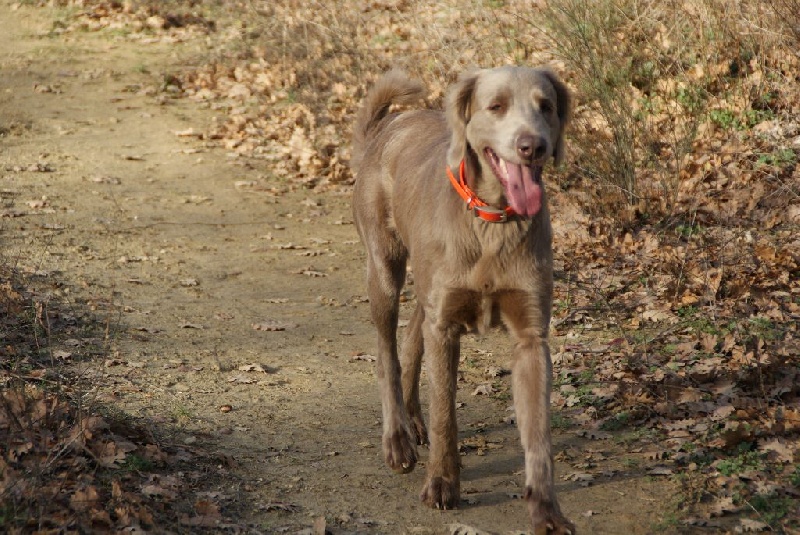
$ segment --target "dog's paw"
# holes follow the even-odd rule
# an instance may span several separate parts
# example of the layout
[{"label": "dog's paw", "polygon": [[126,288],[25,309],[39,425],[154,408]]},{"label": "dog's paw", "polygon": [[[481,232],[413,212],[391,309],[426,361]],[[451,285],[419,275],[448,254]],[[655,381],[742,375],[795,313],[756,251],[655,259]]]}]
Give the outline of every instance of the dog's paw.
[{"label": "dog's paw", "polygon": [[383,450],[385,462],[394,472],[403,474],[411,472],[417,464],[417,454],[413,439],[406,431],[396,431],[392,433],[388,433],[383,436]]},{"label": "dog's paw", "polygon": [[426,426],[422,417],[418,416],[411,416],[411,421],[412,427],[415,437],[414,437],[417,445],[428,445],[429,443],[428,435]]},{"label": "dog's paw", "polygon": [[445,510],[457,508],[460,500],[460,491],[458,482],[440,477],[430,477],[426,482],[419,497],[423,503],[432,508]]},{"label": "dog's paw", "polygon": [[533,529],[532,533],[535,535],[576,535],[574,524],[564,517],[555,501],[547,498],[538,493],[534,493],[530,486],[525,489],[525,499],[528,505]]}]

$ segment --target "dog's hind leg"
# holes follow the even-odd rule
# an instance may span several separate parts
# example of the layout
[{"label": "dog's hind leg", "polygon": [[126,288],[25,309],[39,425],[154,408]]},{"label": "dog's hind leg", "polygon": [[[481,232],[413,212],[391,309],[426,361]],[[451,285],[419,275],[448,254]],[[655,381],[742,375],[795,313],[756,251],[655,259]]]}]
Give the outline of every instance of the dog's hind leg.
[{"label": "dog's hind leg", "polygon": [[423,307],[417,304],[409,322],[401,353],[402,373],[402,387],[406,410],[410,418],[413,429],[416,434],[416,444],[423,445],[428,443],[428,436],[422,413],[419,395],[419,384],[424,348],[422,329],[422,324],[425,316]]},{"label": "dog's hind leg", "polygon": [[372,316],[378,333],[377,373],[382,406],[383,426],[382,444],[385,462],[395,472],[406,473],[412,471],[417,461],[414,432],[403,402],[401,383],[401,368],[398,356],[396,337],[399,305],[399,295],[405,280],[407,251],[394,231],[388,229],[384,232],[376,232],[364,240],[368,251],[368,291]]}]

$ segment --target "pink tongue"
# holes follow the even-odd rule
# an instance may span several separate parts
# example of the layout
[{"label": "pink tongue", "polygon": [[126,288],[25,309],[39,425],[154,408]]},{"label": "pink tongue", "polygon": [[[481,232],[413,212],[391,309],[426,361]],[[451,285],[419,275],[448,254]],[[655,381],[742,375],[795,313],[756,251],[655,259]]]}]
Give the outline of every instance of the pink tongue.
[{"label": "pink tongue", "polygon": [[524,217],[532,217],[537,214],[541,208],[542,198],[542,187],[534,177],[533,170],[529,167],[506,162],[508,173],[508,180],[505,186],[506,196],[513,210]]}]

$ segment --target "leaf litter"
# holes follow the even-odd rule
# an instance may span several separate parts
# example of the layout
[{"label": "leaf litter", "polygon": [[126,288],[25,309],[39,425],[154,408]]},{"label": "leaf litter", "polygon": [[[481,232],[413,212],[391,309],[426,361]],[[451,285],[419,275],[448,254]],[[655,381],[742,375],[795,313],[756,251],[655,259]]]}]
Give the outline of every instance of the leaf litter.
[{"label": "leaf litter", "polygon": [[[634,427],[651,434],[646,443],[659,444],[658,463],[647,469],[667,472],[689,470],[689,480],[703,480],[703,497],[720,496],[701,512],[717,518],[741,512],[741,498],[758,496],[757,488],[769,488],[771,497],[795,496],[800,427],[799,367],[800,343],[796,328],[800,314],[800,258],[797,156],[781,164],[777,155],[797,137],[797,129],[781,116],[735,134],[705,125],[680,179],[673,212],[652,225],[641,212],[624,222],[593,210],[592,204],[600,206],[607,193],[572,169],[554,179],[553,202],[585,225],[576,233],[554,212],[556,272],[556,309],[554,313],[554,408],[580,428],[579,437],[603,443],[619,431]],[[267,160],[292,187],[347,186],[353,182],[347,169],[348,149],[339,132],[350,123],[367,82],[344,55],[333,61],[324,83],[311,87],[312,95],[294,94],[309,62],[287,69],[284,61],[270,61],[255,42],[251,57],[235,55],[185,73],[169,83],[180,97],[201,102],[254,102],[255,109],[229,107],[226,120],[185,136],[207,140],[241,157]],[[209,33],[216,25],[202,16],[175,15],[127,3],[83,2],[84,10],[61,31],[96,30],[117,25],[130,29],[132,40],[183,40]],[[272,16],[290,26],[300,20],[316,20],[314,10],[276,1]],[[407,6],[398,5],[396,10],[372,10],[368,23],[377,27],[404,26]],[[792,56],[750,64],[747,75],[755,85],[768,78],[769,63],[798,67]],[[499,383],[476,383],[473,394],[495,395],[495,385],[508,390],[503,375],[487,374]],[[201,503],[187,519],[199,525],[216,516],[213,508]],[[378,56],[376,73],[397,59],[396,52],[387,47],[369,52]],[[94,510],[96,487],[81,488],[75,502]],[[282,331],[298,325],[268,320],[252,324],[255,330]],[[798,109],[797,90],[782,90],[785,109]],[[404,53],[423,50],[424,38],[417,44],[398,33]],[[442,93],[443,81],[422,72],[436,99]],[[759,521],[742,518],[740,530],[760,531]],[[328,274],[309,266],[294,273],[321,278]],[[14,171],[53,172],[53,168],[37,164]],[[749,473],[732,489],[723,478]],[[742,106],[732,97],[722,96],[719,105]],[[236,182],[235,189],[259,189],[260,185]],[[30,443],[15,443],[14,460]],[[188,203],[204,203],[212,199],[195,197]],[[4,210],[4,217],[27,215]],[[475,57],[459,57],[455,63],[472,61]],[[797,511],[786,520],[797,523]],[[606,343],[597,338],[611,332]],[[313,199],[305,207],[319,206]]]}]

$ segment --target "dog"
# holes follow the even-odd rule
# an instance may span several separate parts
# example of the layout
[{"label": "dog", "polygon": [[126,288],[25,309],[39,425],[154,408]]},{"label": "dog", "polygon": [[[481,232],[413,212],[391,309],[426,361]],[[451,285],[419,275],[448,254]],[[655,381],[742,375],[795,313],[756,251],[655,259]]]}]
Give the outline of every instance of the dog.
[{"label": "dog", "polygon": [[[457,508],[460,498],[460,475],[455,400],[461,335],[468,331],[481,331],[501,320],[514,337],[512,384],[515,411],[525,457],[525,498],[535,533],[574,533],[574,525],[562,514],[555,494],[549,408],[552,368],[548,340],[553,285],[552,234],[542,175],[543,167],[552,157],[558,164],[564,153],[563,133],[570,116],[570,94],[564,83],[547,68],[502,67],[467,71],[446,92],[444,111],[418,109],[396,112],[395,107],[414,105],[424,97],[423,86],[399,71],[387,72],[366,95],[354,125],[352,167],[356,176],[353,195],[354,220],[367,255],[367,284],[371,315],[378,334],[377,370],[383,418],[382,450],[386,464],[397,473],[410,473],[417,461],[416,445],[431,444],[426,477],[420,497],[427,506],[443,509]],[[400,291],[405,283],[407,262],[411,264],[417,301],[400,355],[396,340]],[[424,353],[430,388],[429,427],[424,422],[419,399],[419,381]]]}]

